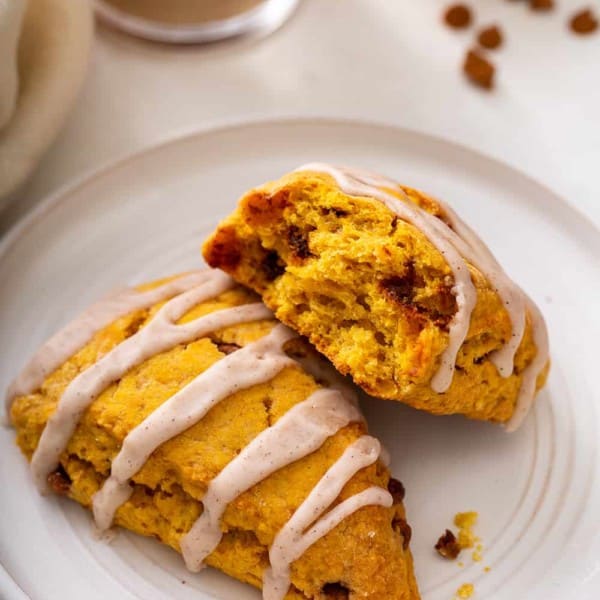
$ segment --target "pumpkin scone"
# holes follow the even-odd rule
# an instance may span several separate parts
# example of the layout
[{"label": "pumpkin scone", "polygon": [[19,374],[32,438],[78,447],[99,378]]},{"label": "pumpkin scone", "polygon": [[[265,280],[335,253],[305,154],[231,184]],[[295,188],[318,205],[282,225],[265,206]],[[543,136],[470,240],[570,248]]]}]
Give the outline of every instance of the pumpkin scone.
[{"label": "pumpkin scone", "polygon": [[402,503],[404,491],[380,458],[381,444],[368,434],[352,388],[306,341],[278,322],[256,296],[220,271],[204,270],[117,292],[97,303],[52,338],[34,356],[8,391],[8,408],[20,448],[31,462],[32,475],[39,489],[65,495],[92,510],[97,527],[104,530],[114,524],[157,539],[182,553],[189,570],[198,571],[205,563],[260,589],[266,599],[387,598],[401,600],[418,600],[409,547],[410,532]]},{"label": "pumpkin scone", "polygon": [[344,374],[350,375],[366,392],[381,398],[398,400],[435,414],[461,413],[471,418],[504,423],[509,431],[518,428],[531,406],[536,393],[544,384],[548,369],[548,340],[543,318],[534,303],[509,279],[484,243],[447,205],[421,192],[368,172],[314,163],[248,192],[204,244],[203,253],[208,263],[229,273],[235,280],[256,290],[281,321],[306,337]]}]

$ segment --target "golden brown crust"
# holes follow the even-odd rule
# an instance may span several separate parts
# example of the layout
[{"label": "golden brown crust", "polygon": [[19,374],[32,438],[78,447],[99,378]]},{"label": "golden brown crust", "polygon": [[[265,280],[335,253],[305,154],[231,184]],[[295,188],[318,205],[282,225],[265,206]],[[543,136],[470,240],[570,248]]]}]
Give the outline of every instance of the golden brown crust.
[{"label": "golden brown crust", "polygon": [[[279,319],[306,337],[345,375],[350,375],[365,391],[381,398],[395,399],[435,414],[463,413],[471,418],[504,422],[513,414],[523,370],[532,361],[536,353],[529,316],[523,341],[516,355],[514,375],[503,379],[489,357],[511,337],[511,321],[500,299],[482,273],[472,265],[468,265],[478,296],[467,337],[459,353],[453,382],[446,394],[433,393],[429,382],[439,366],[440,355],[448,344],[448,324],[456,310],[452,273],[443,257],[419,229],[400,219],[380,202],[344,194],[329,175],[313,172],[296,172],[249,192],[240,201],[238,208],[222,223],[203,245],[204,257],[211,266],[222,269],[260,294]],[[403,186],[407,199],[445,221],[444,209],[436,200],[417,190]],[[222,261],[223,249],[230,246],[238,249],[234,261]],[[538,390],[544,383],[546,370],[538,379]]]},{"label": "golden brown crust", "polygon": [[[181,538],[202,512],[201,500],[209,483],[254,437],[318,388],[316,381],[299,367],[288,367],[269,382],[237,393],[218,404],[196,425],[159,447],[133,479],[133,495],[116,513],[115,523],[142,535],[154,537],[178,551]],[[50,476],[51,488],[89,508],[93,497],[109,473],[110,465],[128,432],[182,386],[227,354],[265,335],[276,322],[266,321],[237,325],[155,356],[138,366],[102,393],[86,412],[61,459],[61,467]],[[393,523],[405,518],[402,503],[398,500],[391,509],[373,505],[357,511],[315,544],[292,566],[292,586],[287,598],[337,598],[342,587],[350,592],[350,598],[384,598],[416,600],[418,596],[407,540]],[[260,588],[263,571],[268,564],[268,549],[274,537],[326,470],[367,429],[363,423],[350,424],[328,439],[318,451],[278,471],[237,498],[228,507],[222,519],[223,540],[206,562],[241,580]],[[58,398],[72,379],[121,341],[137,332],[157,310],[157,306],[122,317],[98,333],[91,342],[46,379],[39,391],[16,399],[11,412],[19,446],[30,459],[46,422],[55,409]],[[372,485],[387,486],[390,473],[380,462],[358,472],[343,489],[339,501]],[[194,308],[182,321],[224,308],[257,300],[253,294],[239,287]]]}]

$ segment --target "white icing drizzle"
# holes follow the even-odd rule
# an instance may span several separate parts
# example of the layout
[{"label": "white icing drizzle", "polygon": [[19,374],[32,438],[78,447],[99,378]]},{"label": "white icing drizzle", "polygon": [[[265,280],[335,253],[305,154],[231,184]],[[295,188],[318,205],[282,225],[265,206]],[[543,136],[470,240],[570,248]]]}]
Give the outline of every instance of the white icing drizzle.
[{"label": "white icing drizzle", "polygon": [[[176,297],[163,305],[147,325],[117,346],[80,374],[70,383],[60,399],[56,409],[47,422],[31,461],[32,473],[38,489],[45,492],[47,476],[58,466],[60,454],[64,451],[83,413],[102,391],[125,374],[132,368],[149,358],[183,343],[187,343],[217,329],[246,321],[270,318],[273,314],[260,303],[249,306],[235,307],[206,315],[188,323],[177,326],[176,322],[197,304],[220,294],[234,285],[230,278],[216,271],[204,283]],[[249,310],[253,310],[254,318],[249,320]]]},{"label": "white icing drizzle", "polygon": [[514,357],[524,335],[526,321],[525,296],[519,288],[506,274],[489,249],[471,228],[459,218],[457,214],[447,205],[439,201],[452,228],[446,226],[442,221],[438,219],[438,228],[442,234],[450,232],[454,243],[463,255],[485,275],[503,302],[504,308],[508,312],[512,327],[511,338],[502,348],[496,351],[490,356],[490,360],[494,363],[502,377],[508,377],[512,374],[514,366]]},{"label": "white icing drizzle", "polygon": [[321,163],[312,163],[300,167],[299,171],[312,171],[325,173],[333,177],[341,190],[350,195],[374,198],[382,203],[401,218],[423,232],[444,257],[454,276],[454,284],[452,291],[456,299],[458,309],[449,325],[449,340],[447,348],[442,353],[438,370],[431,380],[431,388],[438,393],[445,392],[450,386],[454,372],[457,354],[466,337],[470,323],[470,317],[477,300],[477,295],[466,263],[456,248],[445,236],[439,235],[437,228],[437,218],[408,201],[404,202],[392,194],[380,188],[400,189],[396,183],[377,176],[335,167]]},{"label": "white icing drizzle", "polygon": [[[111,526],[115,510],[126,500],[126,491],[130,490],[129,481],[139,470],[158,447],[200,421],[210,409],[223,399],[239,391],[270,380],[285,367],[295,364],[282,350],[284,343],[296,335],[282,325],[276,325],[269,334],[218,361],[162,404],[127,435],[117,456],[113,459],[110,476],[93,500],[93,509],[96,522],[100,530]],[[265,308],[260,315],[255,309],[264,305],[248,305],[237,307],[238,322],[246,322],[271,316]],[[228,320],[224,313],[234,309],[226,309],[208,315],[202,319],[211,318],[212,326]]]},{"label": "white icing drizzle", "polygon": [[[202,500],[204,511],[180,542],[184,558],[190,570],[198,570],[223,537],[219,521],[230,502],[277,470],[306,456],[320,447],[327,439],[349,423],[363,420],[354,391],[332,368],[310,358],[294,360],[285,353],[283,345],[297,335],[279,323],[266,336],[224,357],[183,387],[149,415],[127,435],[111,466],[111,473],[93,499],[94,519],[100,531],[105,532],[112,523],[116,510],[132,496],[130,481],[157,448],[201,420],[217,403],[236,392],[270,380],[285,367],[301,362],[316,379],[326,381],[331,387],[318,390],[288,411],[241,450],[211,482]],[[154,295],[153,304],[172,296],[142,329],[116,346],[72,381],[59,400],[56,410],[47,423],[32,459],[32,472],[38,486],[44,491],[48,474],[58,466],[59,459],[86,408],[109,386],[137,365],[152,356],[234,324],[273,318],[272,313],[262,303],[248,304],[212,312],[180,325],[178,321],[196,305],[216,296],[235,285],[230,278],[218,271],[208,271],[179,279],[179,296],[173,286]],[[343,487],[358,470],[375,462],[381,451],[380,443],[367,435],[349,447],[318,483],[276,538],[277,547],[272,549],[273,567],[265,577],[265,597],[282,597],[289,586],[289,565],[307,548],[355,511],[366,505],[392,506],[392,498],[386,490],[374,486],[343,501],[322,518],[314,523],[333,502]],[[59,353],[54,351],[55,346],[46,344],[26,368],[31,372],[52,372],[60,363],[44,371],[40,365],[53,365],[69,346],[74,353],[109,321],[138,307],[152,305],[145,292],[129,292],[113,305],[98,304],[76,320],[85,330],[85,336],[72,324],[62,331],[73,331],[78,344],[62,345]],[[39,385],[30,378],[28,389]]]},{"label": "white icing drizzle", "polygon": [[511,337],[503,347],[492,354],[490,359],[504,378],[513,375],[515,354],[521,343],[525,329],[527,307],[531,315],[534,340],[537,350],[536,357],[524,371],[517,401],[512,417],[505,427],[512,432],[520,425],[530,409],[535,395],[537,378],[544,368],[549,358],[548,338],[545,322],[538,308],[506,274],[489,249],[477,235],[447,204],[437,199],[450,226],[443,221],[412,203],[407,197],[404,203],[385,189],[404,193],[396,181],[361,170],[340,168],[321,163],[312,163],[300,167],[297,171],[312,171],[326,173],[333,177],[341,190],[348,194],[371,197],[381,202],[403,219],[417,227],[443,255],[453,273],[455,282],[453,289],[458,309],[450,325],[448,346],[442,355],[440,368],[431,381],[431,388],[437,392],[447,391],[452,379],[458,350],[466,338],[470,322],[470,316],[477,300],[477,294],[471,280],[465,259],[479,269],[488,280],[501,299],[511,321],[512,328]]},{"label": "white icing drizzle", "polygon": [[39,388],[48,375],[53,372],[88,343],[96,333],[117,319],[133,311],[146,308],[166,299],[171,298],[203,282],[207,277],[207,271],[196,271],[172,280],[158,287],[142,292],[129,288],[115,291],[91,306],[44,343],[28,362],[19,375],[9,386],[6,396],[6,405],[7,413],[15,397],[32,393]]},{"label": "white icing drizzle", "polygon": [[200,569],[204,560],[218,545],[222,537],[220,520],[228,504],[244,492],[276,471],[306,456],[320,447],[326,439],[351,422],[363,420],[359,410],[337,390],[320,389],[304,401],[294,406],[273,425],[262,432],[231,461],[211,483],[203,499],[203,513],[180,543],[186,564],[193,572]]},{"label": "white icing drizzle", "polygon": [[290,565],[302,555],[308,548],[356,510],[368,505],[379,505],[390,508],[393,501],[388,491],[378,487],[371,487],[343,501],[321,518],[326,509],[332,504],[348,481],[361,469],[373,464],[379,456],[380,446],[377,440],[369,436],[363,436],[347,448],[339,459],[332,465],[289,520],[278,533],[271,546],[269,556],[271,567],[266,570],[263,576],[263,599],[268,600],[282,600],[288,591],[290,583]]},{"label": "white icing drizzle", "polygon": [[507,431],[512,432],[518,429],[529,412],[536,389],[538,378],[547,364],[549,356],[549,342],[546,325],[543,317],[539,309],[535,303],[526,297],[527,306],[531,315],[534,340],[536,346],[537,352],[535,357],[522,373],[522,380],[516,405],[510,420],[506,423],[505,427]]},{"label": "white icing drizzle", "polygon": [[379,457],[383,465],[389,468],[391,464],[391,456],[389,450],[380,442],[381,446],[380,451],[380,457]]}]

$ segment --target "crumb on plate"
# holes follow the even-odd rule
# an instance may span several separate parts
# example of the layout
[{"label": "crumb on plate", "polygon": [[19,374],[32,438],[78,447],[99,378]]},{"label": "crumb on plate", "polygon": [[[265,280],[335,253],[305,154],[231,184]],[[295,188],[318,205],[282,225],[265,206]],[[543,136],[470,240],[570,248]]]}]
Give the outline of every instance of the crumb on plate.
[{"label": "crumb on plate", "polygon": [[454,518],[454,524],[459,528],[458,537],[458,543],[462,549],[474,547],[479,540],[475,535],[473,529],[477,522],[478,517],[478,513],[474,511],[467,511],[469,512],[457,513]]},{"label": "crumb on plate", "polygon": [[461,550],[461,548],[452,530],[446,529],[444,534],[442,534],[435,545],[435,549],[439,555],[447,559],[452,560],[457,558]]},{"label": "crumb on plate", "polygon": [[470,583],[465,583],[458,588],[456,592],[456,597],[460,599],[466,599],[471,598],[474,592],[474,585]]}]

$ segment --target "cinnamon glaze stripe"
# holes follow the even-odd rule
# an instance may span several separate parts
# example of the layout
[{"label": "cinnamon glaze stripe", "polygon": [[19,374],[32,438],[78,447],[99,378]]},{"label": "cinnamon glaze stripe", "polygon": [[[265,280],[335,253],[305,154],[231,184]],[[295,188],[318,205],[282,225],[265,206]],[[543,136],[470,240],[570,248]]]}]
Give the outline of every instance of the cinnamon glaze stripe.
[{"label": "cinnamon glaze stripe", "polygon": [[[236,284],[220,271],[207,271],[180,278],[176,286],[155,288],[151,303],[147,292],[121,292],[124,301],[99,303],[54,338],[66,337],[65,331],[75,332],[77,344],[46,344],[25,369],[36,376],[23,375],[14,389],[37,389],[40,373],[50,373],[67,359],[66,348],[74,353],[112,319],[143,306],[149,306],[171,295],[171,299],[162,306],[144,327],[115,347],[71,382],[59,400],[55,412],[48,421],[32,458],[32,473],[40,489],[45,489],[47,475],[58,466],[59,460],[87,407],[109,386],[148,358],[231,325],[272,318],[272,313],[261,303],[242,305],[213,312],[181,325],[177,322],[195,306],[219,295]],[[291,409],[242,449],[210,483],[202,500],[203,512],[180,543],[186,566],[195,571],[201,568],[205,559],[218,545],[222,537],[220,522],[227,505],[240,495],[276,471],[314,452],[331,436],[350,423],[363,420],[352,387],[317,363],[307,370],[332,385],[314,393]],[[198,422],[219,402],[239,391],[270,380],[285,368],[299,364],[285,353],[283,346],[297,335],[279,323],[268,334],[216,362],[173,395],[129,432],[111,466],[111,473],[92,500],[94,518],[100,530],[110,527],[117,509],[131,497],[131,480],[157,448]],[[376,461],[382,449],[374,438],[363,436],[345,451],[314,488],[278,535],[270,554],[273,565],[265,574],[264,593],[266,598],[283,598],[289,587],[289,565],[309,547],[352,513],[367,505],[392,506],[389,491],[374,486],[348,498],[323,515],[355,473]],[[78,321],[85,330],[85,335],[76,331]],[[310,360],[302,358],[302,368]]]},{"label": "cinnamon glaze stripe", "polygon": [[200,569],[205,558],[216,548],[222,537],[219,522],[228,504],[240,495],[276,471],[316,451],[328,438],[352,421],[360,421],[362,417],[358,409],[344,398],[339,390],[322,389],[315,392],[304,401],[294,406],[273,425],[262,432],[211,482],[203,500],[203,513],[182,541],[181,545],[186,564],[193,572]]},{"label": "cinnamon glaze stripe", "polygon": [[[118,345],[72,381],[59,400],[56,410],[48,420],[31,461],[32,474],[40,492],[47,490],[47,475],[57,468],[61,454],[65,449],[85,410],[103,391],[133,368],[149,358],[183,343],[188,343],[217,329],[246,321],[269,318],[273,315],[261,303],[240,307],[235,307],[207,315],[185,324],[177,325],[177,321],[196,305],[220,294],[233,286],[233,282],[228,276],[215,272],[214,276],[206,280],[197,287],[187,291],[164,304],[147,325]],[[248,317],[251,309],[254,318]]]},{"label": "cinnamon glaze stripe", "polygon": [[441,365],[431,381],[431,388],[438,393],[445,392],[450,386],[454,372],[457,354],[467,334],[470,322],[470,317],[477,300],[477,295],[466,264],[456,247],[444,236],[437,232],[437,218],[409,202],[404,202],[384,189],[400,190],[397,184],[381,177],[364,172],[344,169],[321,163],[310,163],[297,170],[320,172],[330,175],[344,193],[354,196],[373,198],[383,203],[387,208],[422,232],[438,250],[442,254],[453,274],[454,284],[452,290],[459,308],[449,324],[449,341],[446,349],[441,356]]},{"label": "cinnamon glaze stripe", "polygon": [[7,411],[16,396],[32,393],[41,386],[46,377],[53,372],[88,343],[96,333],[117,319],[136,310],[147,308],[159,302],[173,297],[199,284],[206,279],[206,272],[196,271],[173,280],[153,289],[143,292],[128,288],[113,292],[91,306],[48,340],[31,358],[18,376],[9,387],[6,396],[6,405]]},{"label": "cinnamon glaze stripe", "polygon": [[[125,437],[120,451],[113,461],[110,476],[93,500],[94,517],[99,528],[105,529],[111,526],[115,511],[122,503],[121,499],[130,488],[129,481],[143,466],[154,450],[201,420],[212,407],[225,398],[239,391],[270,380],[285,367],[293,365],[294,361],[286,356],[283,350],[283,344],[295,335],[283,325],[277,325],[268,335],[220,360],[198,376],[155,410]],[[226,320],[225,312],[237,309],[238,323],[247,322],[268,316],[258,314],[254,309],[263,305],[249,305],[218,311],[201,318],[207,320],[211,318],[213,327]]]},{"label": "cinnamon glaze stripe", "polygon": [[263,597],[267,600],[282,600],[287,592],[290,584],[290,564],[296,560],[313,544],[359,508],[370,505],[392,506],[392,498],[388,491],[378,487],[371,487],[343,501],[322,517],[326,509],[335,501],[344,486],[359,470],[372,464],[378,459],[381,449],[378,440],[370,436],[363,436],[346,449],[342,455],[328,470],[283,528],[279,532],[270,548],[269,557],[271,566],[266,572],[263,579]]},{"label": "cinnamon glaze stripe", "polygon": [[[535,394],[537,380],[549,359],[548,337],[545,322],[538,308],[505,273],[489,249],[468,225],[446,204],[437,199],[449,224],[411,202],[397,182],[362,170],[337,167],[322,163],[310,163],[296,170],[324,173],[332,177],[343,192],[349,195],[371,198],[380,202],[401,218],[421,231],[443,256],[452,272],[454,279],[453,293],[457,303],[457,310],[450,324],[448,346],[442,354],[438,370],[431,380],[431,390],[440,393],[446,392],[452,381],[458,352],[466,338],[470,324],[471,314],[477,302],[477,291],[472,282],[467,261],[481,271],[488,280],[501,299],[511,321],[512,331],[510,339],[498,350],[490,358],[502,377],[510,377],[514,371],[514,357],[522,341],[525,330],[527,309],[531,317],[531,322],[537,353],[535,358],[522,373],[522,380],[513,415],[505,426],[510,431],[517,429],[531,408]],[[404,201],[395,195],[391,191],[403,197]]]}]

